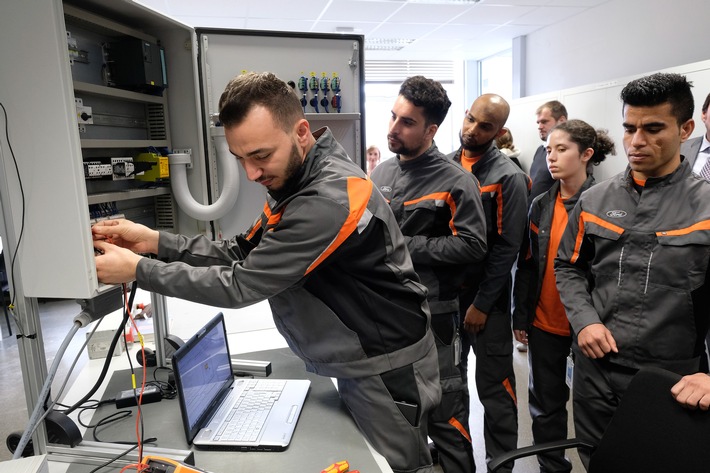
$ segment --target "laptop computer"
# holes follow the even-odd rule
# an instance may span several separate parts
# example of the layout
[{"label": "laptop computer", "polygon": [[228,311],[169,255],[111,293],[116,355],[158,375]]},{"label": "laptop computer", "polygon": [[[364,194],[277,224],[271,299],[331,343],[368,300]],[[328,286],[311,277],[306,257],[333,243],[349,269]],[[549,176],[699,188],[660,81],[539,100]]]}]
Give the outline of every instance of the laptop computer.
[{"label": "laptop computer", "polygon": [[223,314],[220,312],[172,355],[172,363],[184,429],[188,443],[207,449],[275,451],[282,451],[289,445],[310,386],[310,380],[256,379],[234,379]]}]

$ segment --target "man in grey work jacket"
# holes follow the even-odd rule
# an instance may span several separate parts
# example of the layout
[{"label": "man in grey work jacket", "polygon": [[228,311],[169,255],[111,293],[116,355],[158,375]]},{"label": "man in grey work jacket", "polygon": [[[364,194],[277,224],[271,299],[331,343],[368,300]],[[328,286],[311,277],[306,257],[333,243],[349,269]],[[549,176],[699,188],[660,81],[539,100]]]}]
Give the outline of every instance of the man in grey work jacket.
[{"label": "man in grey work jacket", "polygon": [[[623,141],[629,164],[625,171],[589,189],[582,195],[571,213],[554,262],[557,286],[575,337],[573,348],[575,359],[573,382],[574,417],[576,436],[598,444],[633,376],[640,368],[652,366],[664,368],[685,376],[670,390],[677,401],[690,408],[708,409],[710,405],[710,376],[699,372],[710,318],[710,183],[692,173],[687,160],[681,160],[680,145],[693,131],[693,96],[686,78],[677,74],[658,73],[632,81],[621,92],[624,134]],[[579,450],[585,468],[589,463],[589,451]]]},{"label": "man in grey work jacket", "polygon": [[[127,221],[98,224],[92,229],[96,247],[104,253],[96,257],[98,279],[109,284],[136,280],[143,289],[214,306],[241,307],[269,299],[276,326],[309,371],[338,379],[339,393],[365,437],[386,458],[395,472],[432,472],[432,462],[426,440],[426,422],[430,409],[438,404],[441,396],[435,342],[431,330],[425,287],[420,284],[401,233],[387,203],[361,170],[351,161],[326,127],[312,134],[299,101],[288,85],[269,73],[251,73],[233,78],[220,99],[220,116],[229,148],[251,179],[268,188],[268,199],[261,216],[245,236],[215,243],[202,236],[190,237],[154,231]],[[144,258],[135,253],[154,253],[158,259]]]},{"label": "man in grey work jacket", "polygon": [[475,472],[475,466],[468,424],[468,398],[460,369],[460,354],[458,298],[466,266],[481,261],[485,255],[485,220],[479,192],[474,178],[440,152],[434,143],[434,137],[451,104],[441,83],[419,76],[413,76],[404,81],[392,109],[388,135],[388,147],[397,156],[380,164],[371,174],[372,180],[389,203],[404,235],[416,272],[428,289],[428,298],[439,357],[439,367],[442,389],[442,403],[430,413],[428,426],[429,436],[435,444],[442,469],[448,473]]},{"label": "man in grey work jacket", "polygon": [[[473,174],[479,181],[487,228],[487,251],[483,264],[469,265],[463,292],[460,297],[460,316],[467,336],[463,337],[462,359],[466,360],[472,346],[476,356],[476,385],[479,398],[484,408],[484,433],[487,459],[517,448],[517,402],[513,364],[513,335],[511,325],[511,298],[512,282],[511,271],[522,243],[527,221],[527,202],[530,183],[529,177],[496,147],[495,138],[503,134],[510,109],[508,104],[500,95],[484,94],[476,99],[466,113],[461,130],[461,148],[449,156]],[[510,473],[513,467],[512,462],[500,470]]]}]

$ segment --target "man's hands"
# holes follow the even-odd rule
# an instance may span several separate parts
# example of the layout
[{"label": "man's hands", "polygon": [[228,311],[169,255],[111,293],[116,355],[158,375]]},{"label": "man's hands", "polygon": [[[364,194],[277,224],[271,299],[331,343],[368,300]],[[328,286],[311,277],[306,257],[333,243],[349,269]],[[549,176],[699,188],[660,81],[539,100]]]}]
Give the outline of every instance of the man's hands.
[{"label": "man's hands", "polygon": [[94,241],[107,240],[108,242],[120,247],[125,248],[137,253],[150,253],[157,254],[158,248],[159,232],[139,224],[123,219],[109,220],[101,221],[92,227],[92,234]]},{"label": "man's hands", "polygon": [[693,410],[698,409],[706,411],[710,409],[710,375],[703,373],[697,373],[685,376],[676,384],[671,389],[671,393],[676,400],[678,402],[685,407]]},{"label": "man's hands", "polygon": [[473,305],[470,305],[466,312],[464,323],[464,329],[472,333],[478,333],[484,329],[487,319],[487,314],[482,312]]},{"label": "man's hands", "polygon": [[135,280],[137,265],[142,257],[136,253],[157,253],[158,247],[159,233],[144,226],[125,220],[106,220],[98,223],[91,228],[94,241],[94,246],[100,253],[95,258],[98,280],[103,283],[112,284],[126,283]]},{"label": "man's hands", "polygon": [[614,338],[609,330],[602,323],[596,323],[584,327],[578,334],[577,341],[582,353],[589,358],[595,359],[604,357],[607,353],[611,352],[618,353],[618,349]]},{"label": "man's hands", "polygon": [[95,255],[95,261],[98,280],[103,283],[108,284],[114,284],[127,283],[135,280],[138,261],[143,257],[131,251],[103,241],[95,241],[94,246],[103,254]]},{"label": "man's hands", "polygon": [[519,342],[527,346],[528,344],[528,332],[525,330],[520,330],[514,329],[513,332],[515,338],[517,342]]}]

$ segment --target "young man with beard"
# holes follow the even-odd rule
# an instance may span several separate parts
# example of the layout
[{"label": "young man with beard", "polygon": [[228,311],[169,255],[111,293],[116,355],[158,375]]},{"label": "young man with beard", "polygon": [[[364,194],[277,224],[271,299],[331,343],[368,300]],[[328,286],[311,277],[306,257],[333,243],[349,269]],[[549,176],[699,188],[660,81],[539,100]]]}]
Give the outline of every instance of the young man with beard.
[{"label": "young man with beard", "polygon": [[[511,272],[523,240],[527,218],[527,203],[530,181],[526,174],[500,152],[494,140],[503,134],[510,109],[509,105],[500,95],[484,94],[475,100],[466,114],[460,134],[461,148],[449,156],[472,173],[479,181],[487,228],[487,253],[483,264],[469,265],[463,291],[460,297],[460,314],[465,334],[462,346],[462,364],[465,368],[469,350],[473,347],[476,357],[476,382],[479,398],[484,408],[484,437],[488,459],[517,448],[517,404],[513,363],[513,336],[511,326]],[[510,473],[512,469],[512,462],[503,470]]]},{"label": "young man with beard", "polygon": [[396,156],[379,165],[371,174],[371,178],[390,205],[403,233],[417,273],[428,290],[428,299],[439,358],[439,367],[442,390],[442,403],[430,413],[428,421],[429,436],[437,449],[441,468],[448,473],[475,472],[475,466],[468,424],[468,397],[459,364],[460,354],[458,297],[466,266],[480,262],[485,255],[485,222],[479,191],[473,178],[439,151],[434,142],[434,137],[451,104],[441,83],[419,76],[413,76],[404,81],[392,109],[388,135],[388,147]]},{"label": "young man with beard", "polygon": [[[338,379],[339,393],[365,437],[387,460],[395,472],[432,472],[432,462],[427,443],[426,426],[429,410],[438,405],[441,396],[436,349],[424,287],[415,272],[404,239],[386,201],[325,127],[312,134],[299,101],[288,85],[270,73],[248,73],[231,80],[218,103],[228,145],[250,179],[268,188],[267,202],[259,219],[244,236],[214,243],[203,236],[189,237],[161,232],[124,220],[97,224],[92,230],[96,247],[104,253],[95,258],[99,281],[116,284],[136,280],[140,288],[213,306],[238,308],[269,299],[276,326],[309,371]],[[144,258],[137,253],[155,253],[157,259]]]}]

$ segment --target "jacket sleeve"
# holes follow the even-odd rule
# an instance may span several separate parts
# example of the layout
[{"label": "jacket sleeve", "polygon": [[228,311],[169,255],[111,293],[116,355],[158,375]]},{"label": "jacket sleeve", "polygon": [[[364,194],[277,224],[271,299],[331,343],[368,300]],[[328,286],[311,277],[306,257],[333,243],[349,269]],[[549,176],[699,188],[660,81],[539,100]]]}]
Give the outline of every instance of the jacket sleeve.
[{"label": "jacket sleeve", "polygon": [[417,235],[410,237],[405,237],[412,260],[415,264],[434,266],[479,262],[485,257],[487,248],[485,216],[475,176],[462,174],[460,179],[452,187],[447,197],[447,203],[451,211],[452,216],[449,226],[452,234],[438,237],[428,237],[424,235]]},{"label": "jacket sleeve", "polygon": [[556,283],[558,291],[573,330],[576,334],[588,325],[602,322],[592,303],[589,278],[590,262],[594,254],[593,240],[585,233],[585,227],[582,219],[583,199],[580,199],[569,215],[568,224],[561,238],[557,256],[554,263]]},{"label": "jacket sleeve", "polygon": [[[510,286],[506,283],[521,247],[526,226],[528,206],[529,178],[523,173],[512,173],[504,176],[500,182],[499,215],[497,219],[498,228],[493,237],[493,242],[488,242],[489,250],[485,265],[485,276],[479,286],[473,305],[484,313],[489,313],[500,296],[502,291]],[[489,235],[494,233],[489,230]]]},{"label": "jacket sleeve", "polygon": [[158,260],[142,258],[137,269],[137,279],[141,288],[166,295],[215,306],[239,308],[261,301],[273,296],[295,284],[331,254],[347,237],[344,233],[355,228],[351,219],[357,218],[341,205],[331,199],[315,196],[295,198],[287,207],[277,225],[262,235],[260,243],[243,260],[233,248],[234,242],[213,242],[202,236],[190,238],[166,233],[161,233]]},{"label": "jacket sleeve", "polygon": [[517,260],[513,293],[513,328],[517,330],[528,330],[533,320],[537,287],[538,266],[539,262],[535,259],[532,247],[534,241],[538,241],[538,238],[533,238],[531,232],[536,232],[539,225],[539,212],[535,211],[539,201],[535,201],[532,205],[529,213],[529,217],[520,251]]}]

